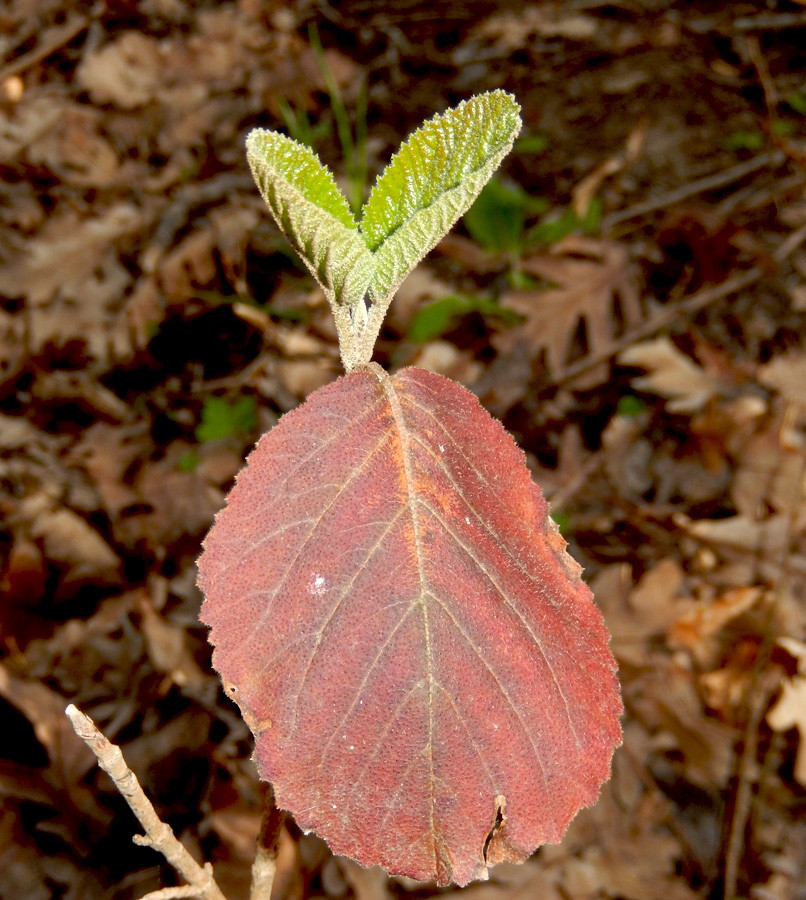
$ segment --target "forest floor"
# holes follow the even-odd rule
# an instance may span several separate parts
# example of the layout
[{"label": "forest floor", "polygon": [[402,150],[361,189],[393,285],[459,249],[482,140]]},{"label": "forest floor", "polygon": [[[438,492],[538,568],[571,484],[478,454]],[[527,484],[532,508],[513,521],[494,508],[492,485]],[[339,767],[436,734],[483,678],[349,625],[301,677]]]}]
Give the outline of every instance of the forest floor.
[{"label": "forest floor", "polygon": [[[264,207],[245,164],[244,137],[253,126],[279,128],[311,139],[324,162],[361,192],[420,121],[477,92],[500,87],[517,95],[525,129],[483,211],[459,224],[402,285],[374,357],[389,369],[415,364],[463,382],[515,436],[606,618],[625,700],[624,740],[598,804],[578,814],[561,845],[543,847],[525,865],[496,867],[488,882],[463,889],[469,900],[620,898],[631,900],[806,898],[806,228],[806,5],[790,2],[515,2],[258,0],[188,3],[166,0],[61,4],[52,0],[11,0],[0,12],[0,590],[0,896],[12,900],[134,898],[177,881],[157,854],[130,841],[139,827],[63,714],[70,701],[86,711],[121,749],[156,806],[197,859],[209,860],[228,900],[245,899],[261,803],[249,732],[212,669],[195,580],[200,543],[254,440],[310,393],[341,374],[335,335],[324,295],[300,267]],[[358,870],[288,820],[281,836],[275,899],[428,897],[435,887]],[[348,155],[338,134],[339,95],[357,140]]]}]

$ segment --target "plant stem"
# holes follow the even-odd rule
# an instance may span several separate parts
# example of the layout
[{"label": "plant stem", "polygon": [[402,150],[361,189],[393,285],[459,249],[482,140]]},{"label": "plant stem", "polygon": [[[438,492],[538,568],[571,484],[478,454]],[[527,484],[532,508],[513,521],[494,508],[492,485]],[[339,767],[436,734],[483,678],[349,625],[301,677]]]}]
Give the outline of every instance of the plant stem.
[{"label": "plant stem", "polygon": [[260,831],[257,840],[256,854],[252,869],[250,900],[270,900],[272,887],[276,871],[276,864],[280,831],[286,814],[277,808],[271,783],[266,785]]}]

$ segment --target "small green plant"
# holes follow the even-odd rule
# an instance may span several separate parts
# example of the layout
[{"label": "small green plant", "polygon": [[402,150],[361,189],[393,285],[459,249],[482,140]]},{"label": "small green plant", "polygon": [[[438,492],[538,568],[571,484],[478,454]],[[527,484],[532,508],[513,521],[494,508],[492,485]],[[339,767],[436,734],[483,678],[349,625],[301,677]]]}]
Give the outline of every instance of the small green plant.
[{"label": "small green plant", "polygon": [[738,151],[742,150],[753,151],[757,151],[763,148],[765,143],[765,136],[761,131],[751,130],[738,130],[728,135],[723,144],[723,149],[730,151]]},{"label": "small green plant", "polygon": [[617,404],[616,414],[628,418],[635,418],[643,414],[647,408],[646,404],[637,396],[631,394],[627,394],[620,397]]},{"label": "small green plant", "polygon": [[508,325],[515,325],[522,321],[522,316],[501,306],[494,298],[482,296],[471,296],[460,294],[452,294],[426,303],[414,314],[409,325],[408,338],[413,342],[419,344],[434,340],[454,328],[462,318],[475,311],[485,317],[496,318]]},{"label": "small green plant", "polygon": [[508,277],[514,288],[534,288],[534,280],[519,269],[519,260],[524,254],[541,246],[555,244],[576,230],[592,235],[599,229],[602,213],[602,204],[596,197],[592,200],[584,217],[580,218],[571,206],[557,212],[550,213],[528,228],[528,221],[538,215],[546,213],[550,204],[545,198],[530,195],[514,182],[495,177],[483,189],[463,218],[464,224],[473,239],[488,252],[508,254],[510,264]]},{"label": "small green plant", "polygon": [[358,221],[332,175],[310,149],[277,132],[256,129],[247,137],[247,156],[260,191],[278,224],[322,288],[333,310],[343,362],[347,371],[369,362],[388,306],[406,275],[470,206],[511,147],[520,125],[518,108],[510,96],[498,90],[475,98],[424,124],[398,151],[372,190]]},{"label": "small green plant", "polygon": [[526,226],[527,216],[543,213],[547,211],[549,204],[545,198],[534,197],[525,192],[517,183],[499,178],[493,178],[483,189],[463,219],[464,224],[473,239],[485,249],[494,252],[507,252],[512,259],[518,258],[525,248]]},{"label": "small green plant", "polygon": [[279,98],[278,104],[284,123],[291,137],[305,145],[315,149],[317,144],[330,136],[332,130],[329,122],[323,120],[313,124],[304,108],[295,109],[285,98]]},{"label": "small green plant", "polygon": [[200,442],[206,442],[230,437],[236,434],[248,434],[254,431],[257,424],[256,401],[254,396],[248,395],[232,402],[222,397],[211,396],[204,403],[201,413],[201,423],[196,427],[195,437]]},{"label": "small green plant", "polygon": [[572,206],[568,206],[555,216],[549,216],[530,229],[526,239],[529,246],[550,245],[558,242],[573,232],[580,231],[587,235],[595,234],[599,230],[602,214],[602,204],[598,198],[594,198],[591,202],[585,215],[581,219]]},{"label": "small green plant", "polygon": [[786,104],[796,113],[802,116],[806,116],[806,91],[800,91],[788,94],[785,99]]},{"label": "small green plant", "polygon": [[541,155],[550,145],[551,141],[549,136],[543,133],[522,134],[516,141],[513,148],[513,153],[517,154],[532,155]]}]

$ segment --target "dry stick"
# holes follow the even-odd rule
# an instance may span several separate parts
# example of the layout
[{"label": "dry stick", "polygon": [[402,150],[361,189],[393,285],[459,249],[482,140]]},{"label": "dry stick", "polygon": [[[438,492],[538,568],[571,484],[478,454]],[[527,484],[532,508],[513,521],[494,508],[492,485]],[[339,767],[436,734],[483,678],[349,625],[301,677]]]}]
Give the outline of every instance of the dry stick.
[{"label": "dry stick", "polygon": [[[746,826],[752,809],[752,795],[751,788],[754,780],[749,773],[755,765],[758,747],[758,733],[762,716],[767,711],[773,693],[777,690],[780,680],[777,674],[759,671],[769,660],[771,649],[768,645],[765,653],[761,653],[750,689],[756,696],[745,731],[744,748],[738,771],[738,783],[733,816],[731,821],[726,855],[723,900],[734,900],[740,859],[744,847]],[[789,547],[794,527],[797,508],[797,503],[791,503],[787,515],[786,539],[783,543],[776,585],[779,589],[787,567]],[[801,484],[806,473],[806,455],[801,454],[796,483]],[[785,417],[794,416],[801,420],[802,409],[795,409],[795,403],[789,403]],[[771,618],[772,608],[766,618]],[[765,634],[769,635],[769,629],[765,629]]]},{"label": "dry stick", "polygon": [[196,887],[192,885],[181,885],[183,886],[170,887],[158,890],[150,893],[141,898],[141,900],[183,900],[183,898],[189,898],[196,897],[199,893]]},{"label": "dry stick", "polygon": [[778,678],[771,678],[768,671],[767,677],[757,676],[751,688],[756,695],[744,733],[744,745],[738,773],[738,784],[726,855],[723,896],[724,900],[735,900],[739,862],[744,843],[744,835],[752,804],[752,789],[755,779],[750,772],[756,761],[761,720],[769,705],[770,700],[778,684]]},{"label": "dry stick", "polygon": [[133,839],[138,845],[151,847],[161,853],[189,884],[180,888],[170,888],[147,895],[141,900],[169,900],[169,898],[198,896],[206,900],[227,900],[214,880],[212,866],[208,863],[202,868],[178,840],[170,827],[159,819],[153,806],[144,793],[135,775],[128,767],[119,748],[107,740],[91,719],[71,703],[65,711],[77,735],[82,738],[98,759],[100,766],[109,774],[118,790],[127,802],[146,832],[145,836],[135,835]]},{"label": "dry stick", "polygon": [[787,159],[782,150],[760,154],[752,159],[686,184],[660,197],[637,204],[605,217],[602,222],[602,228],[606,231],[620,223],[673,205],[703,193],[723,188],[769,166],[779,166]]},{"label": "dry stick", "polygon": [[552,384],[563,384],[574,380],[599,365],[606,362],[637,341],[648,337],[656,332],[672,325],[677,319],[695,314],[709,305],[752,284],[760,278],[764,273],[760,267],[754,267],[739,275],[733,277],[718,285],[699,291],[684,301],[652,317],[626,333],[622,338],[610,345],[602,352],[569,365],[550,380]]},{"label": "dry stick", "polygon": [[775,120],[778,101],[776,88],[760,48],[758,38],[754,35],[747,35],[744,40],[748,55],[756,71],[762,86],[768,115],[771,121]]},{"label": "dry stick", "polygon": [[88,17],[81,15],[71,17],[62,25],[54,27],[45,32],[43,40],[37,47],[0,68],[0,82],[4,81],[11,76],[20,74],[38,63],[71,41],[89,25]]},{"label": "dry stick", "polygon": [[276,864],[280,831],[286,814],[277,808],[272,785],[268,783],[265,788],[260,832],[258,836],[256,854],[252,869],[250,900],[270,900],[272,887],[276,871]]}]

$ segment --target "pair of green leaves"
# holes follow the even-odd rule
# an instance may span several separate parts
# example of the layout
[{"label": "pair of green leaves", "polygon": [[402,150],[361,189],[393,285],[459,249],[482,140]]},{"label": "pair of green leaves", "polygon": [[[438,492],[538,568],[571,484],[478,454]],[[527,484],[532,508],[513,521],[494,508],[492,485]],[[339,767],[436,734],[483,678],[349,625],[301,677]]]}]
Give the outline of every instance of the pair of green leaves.
[{"label": "pair of green leaves", "polygon": [[337,327],[342,359],[347,371],[369,362],[389,304],[404,278],[465,212],[512,147],[521,125],[518,104],[512,96],[499,90],[476,96],[425,122],[402,146],[375,184],[357,222],[334,178],[312,150],[279,133],[261,129],[252,130],[247,139],[247,156],[257,185],[276,221],[323,289],[331,305]]}]

